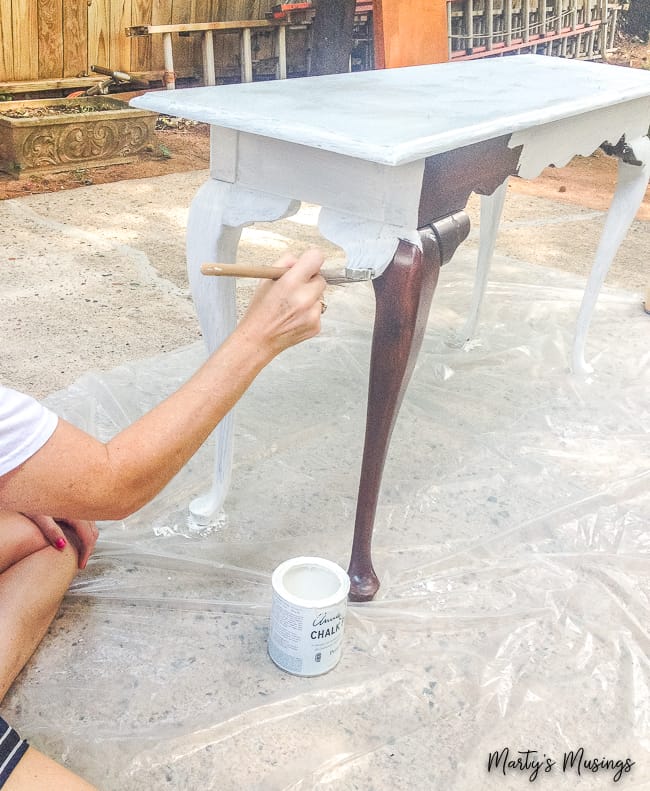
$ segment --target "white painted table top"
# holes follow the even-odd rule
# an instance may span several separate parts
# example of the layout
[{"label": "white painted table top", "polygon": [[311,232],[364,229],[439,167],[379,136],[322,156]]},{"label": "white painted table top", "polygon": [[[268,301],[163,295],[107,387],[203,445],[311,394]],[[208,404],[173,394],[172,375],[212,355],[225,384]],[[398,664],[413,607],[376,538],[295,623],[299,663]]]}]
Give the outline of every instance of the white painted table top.
[{"label": "white painted table top", "polygon": [[149,93],[130,101],[133,106],[317,148],[386,165],[398,165],[477,142],[644,97],[650,97],[650,72],[604,64],[533,55],[518,56],[266,82],[205,87]]}]

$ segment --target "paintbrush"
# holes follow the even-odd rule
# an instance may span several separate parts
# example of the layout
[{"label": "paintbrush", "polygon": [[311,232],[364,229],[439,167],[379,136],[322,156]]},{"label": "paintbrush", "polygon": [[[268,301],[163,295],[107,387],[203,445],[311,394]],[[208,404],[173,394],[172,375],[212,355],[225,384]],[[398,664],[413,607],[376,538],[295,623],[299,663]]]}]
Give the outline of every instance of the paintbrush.
[{"label": "paintbrush", "polygon": [[[230,276],[269,279],[278,279],[292,267],[278,267],[263,265],[233,264],[219,263],[204,263],[201,267],[202,274],[212,276]],[[329,285],[342,285],[354,282],[366,281],[372,278],[374,271],[369,269],[345,269],[343,274],[338,270],[321,269],[320,273]]]}]

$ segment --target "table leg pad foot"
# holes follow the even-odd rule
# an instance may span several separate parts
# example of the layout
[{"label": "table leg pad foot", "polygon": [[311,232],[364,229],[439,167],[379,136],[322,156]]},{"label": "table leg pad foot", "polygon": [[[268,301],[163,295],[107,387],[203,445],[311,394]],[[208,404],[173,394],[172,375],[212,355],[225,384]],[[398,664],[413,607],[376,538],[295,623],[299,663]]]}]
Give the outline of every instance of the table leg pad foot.
[{"label": "table leg pad foot", "polygon": [[372,568],[369,572],[360,573],[356,573],[351,570],[347,571],[350,577],[350,591],[348,597],[350,601],[359,602],[371,601],[374,597],[380,585],[379,580]]}]

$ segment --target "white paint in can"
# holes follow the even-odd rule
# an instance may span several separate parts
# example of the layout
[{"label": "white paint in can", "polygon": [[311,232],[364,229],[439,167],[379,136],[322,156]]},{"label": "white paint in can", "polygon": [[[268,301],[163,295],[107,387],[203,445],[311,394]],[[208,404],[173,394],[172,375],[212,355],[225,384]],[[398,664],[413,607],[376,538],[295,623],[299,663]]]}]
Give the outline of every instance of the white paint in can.
[{"label": "white paint in can", "polygon": [[272,576],[273,597],[268,644],[269,655],[277,666],[290,673],[302,676],[313,676],[323,674],[334,668],[340,659],[348,594],[350,583],[347,573],[336,564],[325,559],[313,557],[298,557],[284,562],[277,567]]}]

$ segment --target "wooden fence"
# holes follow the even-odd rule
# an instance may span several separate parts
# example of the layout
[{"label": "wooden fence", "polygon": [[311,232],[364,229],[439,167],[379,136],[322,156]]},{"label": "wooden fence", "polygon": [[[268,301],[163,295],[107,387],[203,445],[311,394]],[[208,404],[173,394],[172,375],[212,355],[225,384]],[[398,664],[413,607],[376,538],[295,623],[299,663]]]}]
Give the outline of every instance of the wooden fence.
[{"label": "wooden fence", "polygon": [[[263,18],[276,0],[0,0],[0,82],[48,80],[54,81],[86,74],[92,64],[134,73],[160,72],[163,62],[161,37],[127,38],[124,30],[131,25],[153,25]],[[175,44],[175,63],[178,71],[191,70],[201,63],[200,40],[195,36],[180,37]],[[235,51],[239,45],[233,41],[229,48]]]}]

